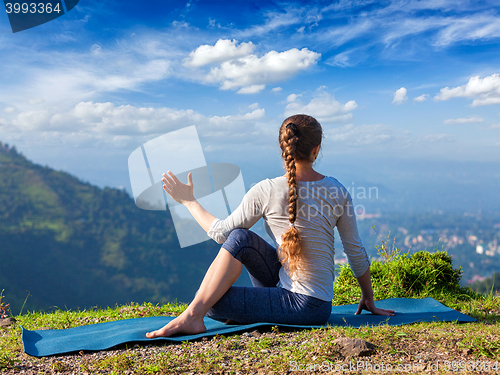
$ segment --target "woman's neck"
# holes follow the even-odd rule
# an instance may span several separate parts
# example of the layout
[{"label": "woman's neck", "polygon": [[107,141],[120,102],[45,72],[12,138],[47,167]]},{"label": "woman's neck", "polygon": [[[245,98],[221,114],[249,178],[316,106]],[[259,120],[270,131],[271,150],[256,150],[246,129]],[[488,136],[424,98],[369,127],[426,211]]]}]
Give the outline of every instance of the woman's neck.
[{"label": "woman's neck", "polygon": [[[318,181],[324,178],[324,175],[321,174],[315,171],[312,166],[313,162],[297,162],[295,163],[296,167],[296,177],[297,181]],[[287,174],[284,175],[287,176]]]}]

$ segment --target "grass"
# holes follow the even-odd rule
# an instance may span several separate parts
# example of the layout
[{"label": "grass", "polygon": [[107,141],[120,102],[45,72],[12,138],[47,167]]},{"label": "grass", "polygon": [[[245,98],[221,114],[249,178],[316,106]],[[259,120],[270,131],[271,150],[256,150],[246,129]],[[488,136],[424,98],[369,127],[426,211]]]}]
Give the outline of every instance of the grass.
[{"label": "grass", "polygon": [[[119,306],[102,310],[70,311],[57,310],[51,313],[29,313],[16,317],[18,325],[0,330],[0,370],[17,372],[21,363],[37,366],[44,364],[54,373],[68,373],[72,372],[121,374],[126,372],[138,374],[197,373],[230,373],[255,371],[282,373],[291,370],[293,366],[322,365],[327,363],[331,366],[345,364],[355,361],[358,367],[363,360],[365,365],[379,363],[391,364],[395,366],[399,363],[425,364],[440,363],[444,365],[447,360],[450,365],[474,361],[482,364],[500,362],[500,297],[491,295],[460,302],[460,310],[479,319],[478,323],[457,324],[436,322],[412,324],[398,327],[385,325],[355,329],[347,327],[332,327],[325,329],[297,331],[288,331],[275,328],[269,332],[228,336],[217,336],[207,341],[189,342],[160,346],[124,348],[96,354],[75,355],[70,358],[63,356],[37,359],[29,357],[22,353],[20,324],[28,329],[50,328],[57,329],[127,318],[168,314],[176,315],[184,309],[186,305],[175,305],[155,306],[150,304]],[[338,337],[360,338],[368,341],[379,347],[375,355],[369,358],[351,359],[342,357],[333,342]]]},{"label": "grass", "polygon": [[[453,269],[450,257],[444,252],[401,254],[385,238],[379,249],[380,261],[372,262],[372,281],[376,299],[395,297],[417,298],[430,296],[447,305],[477,319],[475,323],[459,324],[452,322],[430,322],[399,326],[362,327],[357,329],[346,327],[331,327],[317,330],[291,331],[276,327],[269,330],[226,337],[219,336],[203,341],[129,348],[125,347],[104,352],[36,359],[22,353],[21,325],[27,329],[60,329],[121,319],[163,315],[179,315],[187,306],[182,304],[155,305],[148,303],[78,311],[57,309],[49,313],[30,312],[15,317],[18,323],[8,328],[0,329],[0,371],[15,372],[32,367],[54,373],[164,374],[175,373],[274,373],[322,371],[330,370],[334,372],[347,371],[363,373],[390,372],[388,366],[395,373],[418,373],[424,371],[439,373],[457,372],[464,373],[500,373],[500,297],[492,294],[484,296],[459,286],[461,270]],[[335,303],[356,303],[359,297],[359,288],[349,266],[343,266],[335,286]],[[333,341],[340,337],[359,338],[373,343],[378,348],[371,357],[344,358]]]}]

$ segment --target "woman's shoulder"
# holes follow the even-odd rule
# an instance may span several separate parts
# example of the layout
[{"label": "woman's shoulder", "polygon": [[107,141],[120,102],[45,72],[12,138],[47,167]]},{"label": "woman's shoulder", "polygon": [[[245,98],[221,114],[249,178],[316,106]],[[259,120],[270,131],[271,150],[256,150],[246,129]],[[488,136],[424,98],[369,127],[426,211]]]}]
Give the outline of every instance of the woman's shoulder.
[{"label": "woman's shoulder", "polygon": [[312,196],[318,196],[329,197],[333,199],[338,202],[343,202],[347,197],[347,200],[350,196],[349,190],[345,188],[343,184],[341,183],[335,178],[331,176],[326,176],[322,179],[317,181],[309,182],[304,182],[300,183],[301,188],[305,188],[311,192]]},{"label": "woman's shoulder", "polygon": [[345,187],[335,178],[331,176],[325,175],[322,179],[314,181],[299,181],[299,183],[308,185],[329,186],[333,186],[345,189]]},{"label": "woman's shoulder", "polygon": [[[341,191],[345,193],[349,191],[334,177],[325,175],[321,180],[313,181],[299,181],[299,186],[304,187],[312,188],[316,187],[320,187]],[[250,188],[257,190],[273,190],[277,188],[288,188],[288,181],[286,176],[279,176],[274,178],[261,180],[260,182],[252,184]]]},{"label": "woman's shoulder", "polygon": [[337,186],[343,189],[345,189],[344,185],[341,183],[335,178],[331,176],[325,176],[325,183],[328,184]]},{"label": "woman's shoulder", "polygon": [[278,185],[287,185],[288,183],[287,178],[284,176],[278,176],[280,177],[270,178],[272,179],[267,178],[257,183],[253,184],[252,183],[252,187],[268,188],[277,186]]},{"label": "woman's shoulder", "polygon": [[[320,187],[335,188],[344,191],[348,190],[335,178],[331,176],[325,175],[322,179],[315,181],[298,181],[299,186],[306,187],[312,187],[316,186]],[[280,176],[270,179],[265,179],[257,183],[251,186],[258,186],[261,188],[265,188],[288,187],[288,181],[286,176]]]},{"label": "woman's shoulder", "polygon": [[348,189],[340,182],[335,178],[331,176],[327,176],[327,179],[325,183],[330,184],[328,185],[334,186],[340,190],[344,192],[344,196],[346,192],[347,193],[348,193]]},{"label": "woman's shoulder", "polygon": [[268,182],[270,185],[283,184],[283,183],[288,184],[288,180],[287,180],[286,176],[279,176],[271,179],[267,179],[264,181],[268,181]]},{"label": "woman's shoulder", "polygon": [[251,184],[249,192],[250,191],[251,191],[255,193],[260,193],[273,191],[277,189],[278,187],[287,186],[288,183],[286,177],[282,176],[274,178],[271,179],[267,178],[256,183]]}]

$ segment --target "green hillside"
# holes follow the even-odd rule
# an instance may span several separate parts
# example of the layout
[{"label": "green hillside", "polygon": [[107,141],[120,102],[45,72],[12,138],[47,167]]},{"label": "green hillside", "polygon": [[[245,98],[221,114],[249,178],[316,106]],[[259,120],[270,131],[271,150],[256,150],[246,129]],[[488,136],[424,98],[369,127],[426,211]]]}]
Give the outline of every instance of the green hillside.
[{"label": "green hillside", "polygon": [[132,198],[124,191],[109,188],[101,189],[79,180],[71,175],[32,163],[7,145],[0,143],[0,290],[5,289],[5,301],[10,302],[14,313],[18,313],[25,299],[29,295],[25,309],[48,309],[54,306],[65,308],[100,306],[104,307],[133,301],[144,302],[190,301],[209,263],[215,255],[219,246],[212,241],[181,249],[168,211],[145,211],[136,207]]}]

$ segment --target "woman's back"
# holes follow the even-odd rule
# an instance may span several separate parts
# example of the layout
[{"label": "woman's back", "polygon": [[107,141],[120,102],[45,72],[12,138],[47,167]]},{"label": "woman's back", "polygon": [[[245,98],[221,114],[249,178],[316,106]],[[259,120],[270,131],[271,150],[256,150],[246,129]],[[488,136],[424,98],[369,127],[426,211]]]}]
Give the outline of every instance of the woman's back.
[{"label": "woman's back", "polygon": [[[337,227],[342,240],[344,249],[355,275],[361,275],[369,268],[369,260],[358,234],[351,198],[347,190],[334,177],[325,177],[321,180],[310,182],[299,181],[297,192],[297,218],[295,224],[300,236],[301,244],[301,261],[296,273],[292,274],[284,266],[280,271],[280,285],[288,290],[328,301],[333,299],[334,263],[334,228]],[[277,247],[281,244],[283,235],[290,227],[287,203],[289,198],[288,178],[282,176],[276,178],[263,180],[251,188],[238,208],[226,219],[213,221],[208,235],[223,244],[234,228],[251,228],[260,218],[264,218],[266,231]]]},{"label": "woman's back", "polygon": [[[301,254],[302,260],[297,273],[293,276],[283,268],[280,272],[281,285],[288,290],[312,296],[324,300],[331,300],[333,296],[334,266],[334,229],[337,225],[347,255],[356,274],[363,274],[369,266],[368,258],[358,234],[351,199],[347,190],[334,177],[325,177],[318,181],[299,181],[297,192],[297,218],[295,226],[299,232],[301,243]],[[288,196],[288,185],[286,177],[278,177],[271,180],[265,180],[255,186],[260,195],[269,197],[267,201],[263,200],[262,214],[265,219],[266,230],[277,246],[281,244],[281,237],[290,227],[287,208]]]}]

